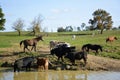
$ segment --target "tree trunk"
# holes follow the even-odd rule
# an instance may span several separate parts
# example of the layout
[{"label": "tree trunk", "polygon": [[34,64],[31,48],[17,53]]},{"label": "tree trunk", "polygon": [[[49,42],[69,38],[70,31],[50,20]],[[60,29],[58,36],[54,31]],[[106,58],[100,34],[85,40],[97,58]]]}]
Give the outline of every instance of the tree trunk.
[{"label": "tree trunk", "polygon": [[103,30],[105,29],[101,29],[100,35],[101,34],[103,34]]},{"label": "tree trunk", "polygon": [[18,30],[19,36],[21,36],[21,32],[19,31]]}]

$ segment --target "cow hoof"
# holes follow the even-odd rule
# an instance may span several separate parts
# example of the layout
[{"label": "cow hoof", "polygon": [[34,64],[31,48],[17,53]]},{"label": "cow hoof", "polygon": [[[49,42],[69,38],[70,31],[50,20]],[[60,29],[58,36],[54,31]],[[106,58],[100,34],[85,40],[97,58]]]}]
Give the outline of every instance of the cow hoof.
[{"label": "cow hoof", "polygon": [[71,66],[70,65],[66,65],[66,70],[70,70]]},{"label": "cow hoof", "polygon": [[61,70],[61,67],[56,67],[56,70],[59,71]]}]

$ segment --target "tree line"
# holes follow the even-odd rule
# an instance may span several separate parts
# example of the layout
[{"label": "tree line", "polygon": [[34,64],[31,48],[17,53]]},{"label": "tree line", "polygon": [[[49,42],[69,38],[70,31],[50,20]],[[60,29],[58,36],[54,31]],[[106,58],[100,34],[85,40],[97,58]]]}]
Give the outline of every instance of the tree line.
[{"label": "tree line", "polygon": [[[93,18],[88,20],[88,22],[90,25],[88,26],[87,27],[85,23],[82,23],[80,27],[66,26],[65,28],[61,27],[58,27],[57,32],[70,32],[74,31],[74,29],[75,27],[77,31],[86,30],[100,30],[101,35],[106,28],[106,30],[115,29],[113,30],[118,29],[115,27],[113,27],[113,25],[112,16],[106,11],[102,9],[99,9],[95,10],[92,14]],[[33,21],[29,24],[31,24],[31,27],[27,30],[32,31],[30,32],[34,34],[32,35],[36,35],[42,31],[42,29],[41,25],[43,20],[41,15],[40,15],[36,17],[35,17]],[[22,31],[24,26],[25,26],[24,20],[23,20],[20,18],[18,19],[13,23],[12,28],[17,31],[19,36],[21,35],[21,31]],[[6,19],[3,17],[5,16],[3,12],[1,6],[0,8],[0,30],[5,30],[4,23],[5,25]],[[119,29],[120,29],[120,25],[118,28]]]}]

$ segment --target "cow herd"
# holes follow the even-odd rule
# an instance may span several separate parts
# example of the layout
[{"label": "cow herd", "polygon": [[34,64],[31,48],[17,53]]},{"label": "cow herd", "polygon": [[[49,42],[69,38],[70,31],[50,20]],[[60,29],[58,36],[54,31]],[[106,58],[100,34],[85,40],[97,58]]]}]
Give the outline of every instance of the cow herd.
[{"label": "cow herd", "polygon": [[[97,44],[84,44],[81,49],[81,51],[77,51],[75,46],[71,46],[69,43],[65,42],[59,42],[55,40],[51,40],[53,41],[50,41],[50,55],[56,55],[58,59],[58,61],[60,60],[64,62],[64,58],[68,58],[71,62],[73,66],[75,64],[75,60],[79,60],[83,59],[84,63],[84,67],[87,63],[87,53],[89,53],[90,48],[91,50],[95,50],[96,51],[95,55],[96,55],[100,52],[98,52],[99,49],[102,53],[103,49],[102,51],[102,46]],[[41,69],[48,70],[48,69],[50,62],[48,58],[31,57],[30,57],[26,57],[19,59],[14,62],[14,72],[18,71],[18,72],[23,68],[25,68],[27,72],[28,71],[29,71],[31,67],[31,66],[35,66],[32,64],[36,63],[36,67],[39,69]]]}]

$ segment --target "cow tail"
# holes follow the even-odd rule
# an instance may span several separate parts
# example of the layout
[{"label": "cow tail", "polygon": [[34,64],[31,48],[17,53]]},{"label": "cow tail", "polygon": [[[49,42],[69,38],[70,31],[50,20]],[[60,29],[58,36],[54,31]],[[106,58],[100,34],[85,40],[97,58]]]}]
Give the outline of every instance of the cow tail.
[{"label": "cow tail", "polygon": [[20,48],[23,42],[23,39],[20,43]]}]

